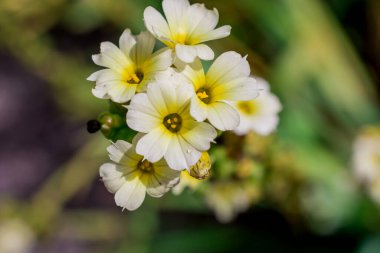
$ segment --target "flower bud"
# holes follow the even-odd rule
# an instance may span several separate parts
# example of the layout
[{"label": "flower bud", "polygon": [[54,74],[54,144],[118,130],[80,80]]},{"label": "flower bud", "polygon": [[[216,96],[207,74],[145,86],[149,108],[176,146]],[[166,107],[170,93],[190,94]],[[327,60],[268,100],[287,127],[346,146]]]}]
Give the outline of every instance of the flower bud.
[{"label": "flower bud", "polygon": [[202,152],[202,154],[200,158],[196,164],[191,167],[190,168],[190,175],[195,178],[200,180],[205,179],[210,176],[211,163],[211,159],[208,153],[206,152]]},{"label": "flower bud", "polygon": [[99,116],[98,121],[100,122],[101,126],[100,130],[104,135],[107,138],[112,139],[116,134],[119,129],[125,124],[123,120],[120,116],[116,114],[112,114],[107,112],[108,113],[104,113]]}]

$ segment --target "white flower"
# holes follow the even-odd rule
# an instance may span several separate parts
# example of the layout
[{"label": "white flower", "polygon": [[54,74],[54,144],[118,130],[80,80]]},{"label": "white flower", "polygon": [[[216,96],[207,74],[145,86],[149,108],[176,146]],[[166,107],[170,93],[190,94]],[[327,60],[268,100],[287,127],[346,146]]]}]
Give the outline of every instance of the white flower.
[{"label": "white flower", "polygon": [[217,182],[212,184],[210,188],[206,191],[205,200],[209,207],[214,210],[216,217],[220,222],[225,223],[232,221],[237,215],[239,213],[246,211],[249,207],[251,203],[251,198],[249,194],[245,189],[241,183],[235,182]]},{"label": "white flower", "polygon": [[156,77],[156,81],[148,85],[147,93],[141,93],[134,96],[128,108],[127,117],[127,123],[129,127],[139,132],[146,133],[137,144],[136,151],[151,162],[155,162],[164,157],[171,168],[177,170],[189,169],[193,165],[199,160],[202,151],[207,151],[210,147],[210,143],[217,135],[216,131],[210,124],[195,121],[190,114],[190,108],[191,86],[182,80],[180,75],[170,70]]},{"label": "white flower", "polygon": [[239,101],[234,103],[234,107],[239,111],[240,115],[240,125],[233,131],[239,135],[243,135],[247,134],[251,130],[260,135],[266,136],[275,130],[278,124],[279,120],[278,113],[283,109],[279,100],[275,95],[270,92],[270,88],[267,82],[260,78],[256,78],[260,94],[256,99],[247,101]]},{"label": "white flower", "polygon": [[135,152],[136,143],[142,135],[138,135],[134,138],[132,146],[130,143],[120,140],[108,147],[108,150],[110,158],[113,162],[104,164],[100,167],[100,175],[106,187],[111,193],[115,193],[115,201],[117,205],[128,210],[135,210],[141,205],[144,200],[146,193],[153,197],[161,197],[179,182],[180,172],[170,169],[164,160],[160,160],[154,163],[151,163]]},{"label": "white flower", "polygon": [[109,98],[113,101],[119,103],[124,103],[129,101],[133,95],[137,92],[145,91],[147,83],[152,80],[157,72],[165,70],[172,65],[172,61],[171,50],[163,49],[153,53],[155,42],[155,38],[147,31],[141,33],[136,37],[132,35],[130,30],[126,29],[122,34],[119,41],[119,48],[111,42],[103,42],[100,47],[101,53],[93,56],[92,58],[95,64],[107,68],[96,72],[87,78],[90,81],[96,81],[96,86],[93,90],[93,93],[96,97],[108,99]]},{"label": "white flower", "polygon": [[196,4],[190,5],[189,0],[164,0],[162,4],[166,19],[153,7],[147,7],[144,12],[145,27],[156,37],[169,47],[175,50],[177,57],[184,62],[189,63],[193,62],[196,57],[205,60],[212,60],[214,57],[214,53],[211,48],[201,43],[208,41],[219,39],[229,36],[231,30],[231,26],[225,26],[215,29],[218,23],[219,15],[217,9],[209,10],[202,4]]},{"label": "white flower", "polygon": [[18,219],[11,219],[7,220],[2,220],[0,223],[0,253],[28,253],[32,252],[35,245],[36,237],[34,233],[30,227],[23,221]]},{"label": "white flower", "polygon": [[362,131],[355,141],[353,147],[353,167],[355,175],[365,186],[368,190],[372,197],[376,202],[380,204],[380,129],[373,127],[368,127]]},{"label": "white flower", "polygon": [[191,103],[191,115],[199,121],[203,121],[207,119],[213,126],[220,130],[234,130],[239,124],[240,119],[239,114],[229,103],[231,101],[243,101],[255,98],[258,94],[256,80],[250,76],[250,67],[245,57],[235,52],[230,51],[219,56],[211,66],[206,75],[200,60],[195,60],[191,65],[186,65],[178,61],[174,62],[176,66],[182,74],[186,76],[193,86],[193,95]]}]

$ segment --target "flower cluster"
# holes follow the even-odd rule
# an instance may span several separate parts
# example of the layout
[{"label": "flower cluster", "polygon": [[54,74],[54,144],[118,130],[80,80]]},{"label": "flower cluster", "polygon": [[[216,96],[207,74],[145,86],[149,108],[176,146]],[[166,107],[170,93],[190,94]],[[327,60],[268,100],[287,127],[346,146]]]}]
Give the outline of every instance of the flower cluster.
[{"label": "flower cluster", "polygon": [[[207,152],[216,138],[222,131],[233,130],[242,135],[251,129],[267,134],[273,130],[277,124],[276,114],[281,109],[277,99],[270,96],[261,103],[263,108],[274,104],[274,108],[270,110],[260,108],[250,102],[260,94],[255,78],[250,75],[250,67],[246,58],[233,51],[223,53],[213,61],[207,70],[203,67],[205,61],[210,61],[215,58],[213,50],[205,42],[226,37],[230,34],[231,26],[217,27],[219,17],[217,9],[209,10],[202,4],[190,4],[188,0],[163,0],[162,4],[164,16],[152,7],[147,7],[143,13],[146,30],[135,37],[128,28],[122,33],[118,46],[110,42],[101,42],[100,53],[92,56],[94,63],[105,68],[90,75],[88,80],[96,82],[93,93],[98,98],[111,100],[115,104],[121,105],[125,110],[124,118],[128,129],[135,135],[131,144],[122,138],[116,138],[108,150],[112,162],[101,165],[100,174],[108,190],[114,194],[117,205],[129,210],[134,210],[142,204],[146,193],[154,197],[160,197],[176,185],[179,181],[181,173],[186,170],[194,177],[201,179],[207,177],[212,163]],[[249,115],[253,113],[251,109],[255,112],[261,111],[270,126],[269,130],[264,126],[249,123]],[[155,50],[156,40],[161,41],[165,47]]]}]

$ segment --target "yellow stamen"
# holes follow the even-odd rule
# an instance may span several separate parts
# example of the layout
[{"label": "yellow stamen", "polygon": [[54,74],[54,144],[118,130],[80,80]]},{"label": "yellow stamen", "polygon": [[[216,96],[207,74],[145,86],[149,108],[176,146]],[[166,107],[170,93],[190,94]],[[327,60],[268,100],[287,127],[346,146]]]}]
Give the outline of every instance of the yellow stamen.
[{"label": "yellow stamen", "polygon": [[207,91],[201,91],[203,92],[198,92],[197,95],[201,100],[204,99],[208,98],[209,97],[206,92]]}]

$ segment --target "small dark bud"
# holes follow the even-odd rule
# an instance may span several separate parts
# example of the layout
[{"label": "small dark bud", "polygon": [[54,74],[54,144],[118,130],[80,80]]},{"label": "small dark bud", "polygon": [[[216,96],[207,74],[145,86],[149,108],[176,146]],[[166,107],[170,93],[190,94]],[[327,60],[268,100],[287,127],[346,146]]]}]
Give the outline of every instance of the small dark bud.
[{"label": "small dark bud", "polygon": [[95,120],[91,120],[87,122],[87,131],[90,133],[94,133],[100,130],[101,126],[101,123],[99,121]]}]

